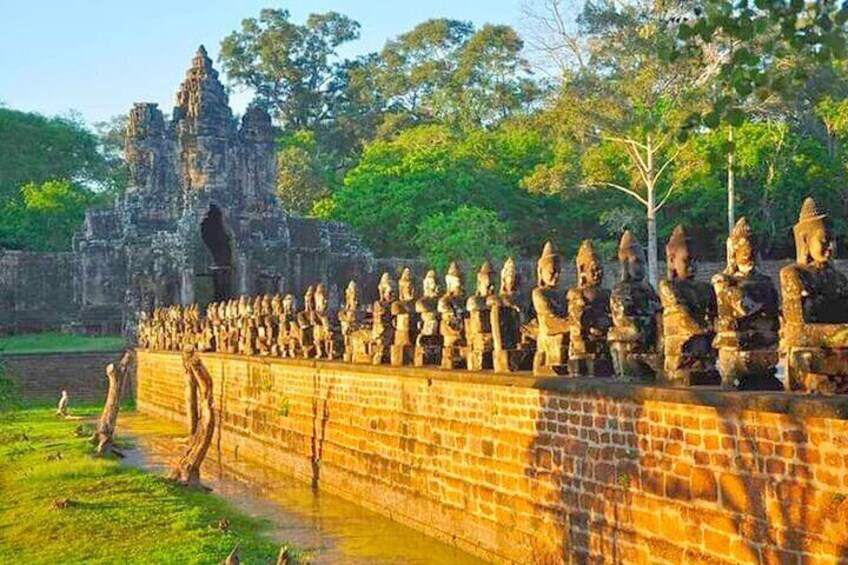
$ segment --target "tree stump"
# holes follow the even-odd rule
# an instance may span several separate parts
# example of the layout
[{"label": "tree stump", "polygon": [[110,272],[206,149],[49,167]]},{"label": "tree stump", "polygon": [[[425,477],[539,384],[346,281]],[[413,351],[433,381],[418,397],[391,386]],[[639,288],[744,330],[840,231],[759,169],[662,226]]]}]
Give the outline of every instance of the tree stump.
[{"label": "tree stump", "polygon": [[197,394],[195,398],[195,406],[189,406],[189,414],[194,413],[198,414],[198,421],[195,433],[191,436],[184,454],[176,464],[167,478],[187,486],[202,486],[200,482],[200,467],[207,453],[214,435],[215,423],[213,408],[213,394],[211,377],[199,358],[192,352],[185,352],[184,357],[184,365],[189,376],[197,386]]},{"label": "tree stump", "polygon": [[99,456],[113,454],[123,456],[114,446],[114,434],[120,406],[120,399],[123,382],[126,376],[131,357],[131,352],[127,350],[120,361],[118,371],[113,363],[107,364],[106,371],[108,386],[106,401],[96,431],[92,439],[96,446],[96,452]]}]

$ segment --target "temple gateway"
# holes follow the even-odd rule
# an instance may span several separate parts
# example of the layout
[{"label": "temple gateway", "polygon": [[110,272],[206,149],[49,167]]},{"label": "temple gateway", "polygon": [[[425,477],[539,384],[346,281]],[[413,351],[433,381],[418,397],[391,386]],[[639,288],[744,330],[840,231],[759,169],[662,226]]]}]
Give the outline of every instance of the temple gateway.
[{"label": "temple gateway", "polygon": [[264,110],[251,107],[238,123],[229,107],[227,94],[204,48],[200,46],[177,94],[171,119],[167,121],[155,103],[136,103],[130,112],[127,133],[126,156],[130,171],[130,185],[112,209],[87,211],[83,230],[76,239],[78,323],[85,326],[88,319],[104,330],[129,330],[135,323],[134,312],[172,304],[218,301],[234,296],[294,291],[317,279],[328,281],[328,291],[337,298],[349,279],[366,277],[373,269],[373,258],[347,224],[294,217],[283,212],[275,196],[277,163],[271,120]]}]

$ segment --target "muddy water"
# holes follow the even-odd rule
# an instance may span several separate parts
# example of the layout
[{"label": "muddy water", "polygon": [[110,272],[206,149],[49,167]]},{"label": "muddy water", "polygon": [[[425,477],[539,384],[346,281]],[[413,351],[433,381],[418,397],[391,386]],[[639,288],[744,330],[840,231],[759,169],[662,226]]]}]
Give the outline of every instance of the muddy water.
[{"label": "muddy water", "polygon": [[[269,521],[272,525],[270,534],[281,543],[290,543],[308,552],[310,563],[342,564],[479,564],[483,561],[335,496],[315,491],[306,483],[270,470],[266,467],[239,461],[229,467],[208,459],[202,470],[204,484],[210,486],[216,495],[226,499],[242,512]],[[133,438],[136,447],[126,452],[125,463],[156,472],[162,472],[181,454],[185,439],[184,428],[168,421],[133,412],[121,413],[118,435]]]}]

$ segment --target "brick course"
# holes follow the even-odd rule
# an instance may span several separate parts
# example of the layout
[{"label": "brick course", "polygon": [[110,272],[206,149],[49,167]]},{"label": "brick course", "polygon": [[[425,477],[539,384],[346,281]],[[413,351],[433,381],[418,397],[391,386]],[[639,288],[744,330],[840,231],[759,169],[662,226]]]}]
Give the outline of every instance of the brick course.
[{"label": "brick course", "polygon": [[[848,561],[848,400],[811,398],[779,393],[744,393],[656,388],[584,379],[539,379],[522,375],[502,375],[206,354],[201,355],[212,376],[221,426],[210,457],[243,457],[280,469],[492,561],[524,563],[836,563]],[[141,351],[138,357],[138,409],[184,421],[184,378],[179,354]]]}]

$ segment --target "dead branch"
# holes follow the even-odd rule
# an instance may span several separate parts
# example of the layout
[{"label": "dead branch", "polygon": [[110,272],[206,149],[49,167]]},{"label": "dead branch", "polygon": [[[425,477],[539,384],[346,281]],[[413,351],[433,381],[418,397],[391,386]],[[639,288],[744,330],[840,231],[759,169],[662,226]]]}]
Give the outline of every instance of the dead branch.
[{"label": "dead branch", "polygon": [[185,453],[176,464],[167,478],[187,486],[202,486],[200,482],[200,468],[213,438],[215,426],[212,383],[211,375],[194,352],[185,352],[184,357],[184,363],[187,373],[187,377],[193,380],[197,388],[197,394],[194,401],[195,405],[188,408],[199,416],[196,430],[189,440]]},{"label": "dead branch", "polygon": [[127,374],[132,352],[126,351],[119,363],[117,371],[114,363],[110,363],[106,368],[108,383],[106,401],[95,433],[91,440],[96,446],[96,452],[98,456],[114,454],[123,458],[122,453],[114,448],[114,434],[120,406],[120,399],[122,387]]}]

